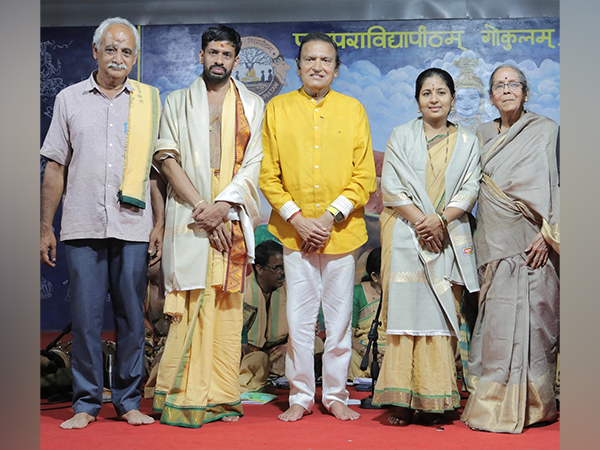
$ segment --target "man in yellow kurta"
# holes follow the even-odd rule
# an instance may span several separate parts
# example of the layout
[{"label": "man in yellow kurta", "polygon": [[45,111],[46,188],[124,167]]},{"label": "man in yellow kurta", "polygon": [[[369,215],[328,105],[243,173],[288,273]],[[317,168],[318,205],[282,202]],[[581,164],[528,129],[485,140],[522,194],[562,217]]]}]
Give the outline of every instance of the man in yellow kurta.
[{"label": "man in yellow kurta", "polygon": [[228,27],[221,25],[207,29],[202,36],[202,49],[198,55],[204,71],[188,88],[173,92],[167,97],[161,122],[159,139],[155,148],[154,163],[168,182],[163,267],[166,294],[164,311],[172,320],[158,373],[152,408],[162,412],[161,423],[194,428],[213,420],[236,421],[242,414],[238,376],[240,356],[240,336],[243,319],[242,295],[246,265],[254,256],[254,228],[258,222],[260,211],[256,186],[262,157],[261,133],[264,104],[261,98],[230,78],[231,72],[237,65],[241,42],[240,34]]},{"label": "man in yellow kurta", "polygon": [[273,208],[268,229],[284,244],[284,262],[286,269],[287,311],[289,339],[286,361],[286,376],[290,382],[290,408],[278,417],[284,421],[296,421],[310,413],[314,404],[315,384],[313,364],[314,329],[319,309],[322,303],[327,335],[323,359],[323,405],[339,420],[355,420],[361,415],[347,407],[348,393],[345,386],[351,354],[351,335],[350,326],[356,249],[368,240],[364,218],[364,207],[375,188],[375,171],[368,120],[363,106],[356,100],[333,91],[329,88],[337,76],[340,63],[336,43],[325,33],[309,33],[302,41],[297,59],[298,72],[303,84],[300,89],[271,99],[267,107],[263,132],[264,159],[260,177],[260,189]]}]

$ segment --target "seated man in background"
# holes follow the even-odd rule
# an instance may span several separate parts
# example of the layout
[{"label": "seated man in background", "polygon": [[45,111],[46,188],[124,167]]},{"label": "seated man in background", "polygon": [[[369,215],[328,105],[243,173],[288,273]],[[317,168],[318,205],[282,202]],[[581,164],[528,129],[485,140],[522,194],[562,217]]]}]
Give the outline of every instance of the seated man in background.
[{"label": "seated man in background", "polygon": [[[285,375],[285,359],[287,351],[288,328],[286,314],[286,291],[284,286],[285,276],[283,261],[283,248],[281,244],[273,240],[266,240],[256,246],[255,251],[255,260],[252,273],[247,274],[244,295],[245,310],[255,312],[255,318],[248,321],[249,326],[245,325],[242,334],[242,359],[240,367],[240,387],[242,392],[263,391],[272,391],[273,385],[268,381],[269,377],[281,377]],[[320,358],[324,348],[322,339],[315,335],[315,358]]]},{"label": "seated man in background", "polygon": [[246,304],[245,309],[249,307],[256,311],[256,315],[249,328],[245,326],[242,333],[242,359],[240,367],[240,386],[242,392],[263,390],[268,384],[268,375],[284,376],[285,358],[287,347],[288,328],[286,317],[286,294],[284,286],[285,276],[283,264],[283,246],[274,240],[266,240],[256,246],[255,251],[255,260],[252,273],[247,274],[243,300]]}]

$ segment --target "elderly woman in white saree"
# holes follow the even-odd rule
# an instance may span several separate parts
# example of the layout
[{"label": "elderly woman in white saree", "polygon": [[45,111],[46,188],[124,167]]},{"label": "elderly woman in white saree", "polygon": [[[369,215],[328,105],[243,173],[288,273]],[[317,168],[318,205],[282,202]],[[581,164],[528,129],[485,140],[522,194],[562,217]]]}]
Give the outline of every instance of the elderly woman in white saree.
[{"label": "elderly woman in white saree", "polygon": [[482,165],[483,175],[477,210],[477,232],[475,240],[481,285],[478,316],[472,338],[469,365],[468,388],[471,393],[462,417],[470,428],[495,432],[520,433],[527,425],[555,421],[557,414],[554,391],[559,333],[559,280],[558,276],[559,236],[559,195],[556,153],[558,126],[551,119],[523,110],[529,94],[525,75],[515,66],[501,65],[493,72],[490,81],[490,101],[500,111],[500,118],[482,125],[477,129],[482,142]]},{"label": "elderly woman in white saree", "polygon": [[410,424],[415,409],[426,423],[438,423],[444,419],[443,412],[459,407],[455,353],[459,329],[457,312],[464,287],[470,292],[477,292],[478,286],[474,249],[467,213],[471,211],[477,199],[480,176],[480,148],[476,135],[447,121],[454,99],[454,84],[450,74],[440,69],[432,68],[421,73],[417,79],[415,95],[422,117],[396,128],[391,135],[385,154],[382,175],[382,186],[384,209],[381,216],[383,307],[387,309],[386,327],[387,335],[385,356],[372,403],[398,406],[388,420],[391,424],[404,426]]}]

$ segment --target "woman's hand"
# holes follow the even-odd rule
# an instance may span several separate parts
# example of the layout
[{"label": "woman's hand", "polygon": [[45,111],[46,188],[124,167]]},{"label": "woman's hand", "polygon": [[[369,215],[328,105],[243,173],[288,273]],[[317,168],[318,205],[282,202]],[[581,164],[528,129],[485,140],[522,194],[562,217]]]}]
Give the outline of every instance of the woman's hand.
[{"label": "woman's hand", "polygon": [[421,244],[426,246],[428,250],[437,253],[441,252],[443,247],[444,235],[444,229],[441,221],[437,214],[429,214],[424,216],[415,222],[414,225],[418,237]]},{"label": "woman's hand", "polygon": [[527,253],[526,264],[533,270],[542,267],[546,264],[549,256],[550,246],[545,240],[540,231],[534,238],[527,248],[525,250],[526,255]]}]

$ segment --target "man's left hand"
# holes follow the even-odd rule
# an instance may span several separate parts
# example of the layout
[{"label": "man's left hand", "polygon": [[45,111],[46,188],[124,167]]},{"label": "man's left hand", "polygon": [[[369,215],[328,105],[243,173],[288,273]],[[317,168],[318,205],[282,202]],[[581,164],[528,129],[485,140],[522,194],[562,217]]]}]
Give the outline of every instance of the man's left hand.
[{"label": "man's left hand", "polygon": [[320,248],[324,247],[329,239],[334,222],[334,219],[332,214],[326,211],[320,217],[315,220],[327,233],[327,237],[323,238],[317,235],[311,235],[308,240],[304,241],[302,247],[302,251],[306,253],[311,253],[318,250]]},{"label": "man's left hand", "polygon": [[334,224],[334,218],[333,216],[330,212],[326,211],[318,218],[317,217],[317,222],[323,226],[330,233],[332,229]]},{"label": "man's left hand", "polygon": [[152,231],[150,236],[150,240],[148,249],[149,261],[148,266],[150,267],[156,264],[161,259],[162,255],[162,250],[164,230],[163,226],[155,226]]},{"label": "man's left hand", "polygon": [[212,233],[219,224],[223,223],[224,219],[231,208],[230,204],[226,202],[215,202],[214,204],[208,205],[199,212],[192,214],[192,218],[196,221],[194,222],[210,236]]},{"label": "man's left hand", "polygon": [[208,235],[210,244],[216,250],[220,252],[228,252],[232,245],[232,240],[228,229],[224,222],[221,222],[214,230],[211,234]]}]

